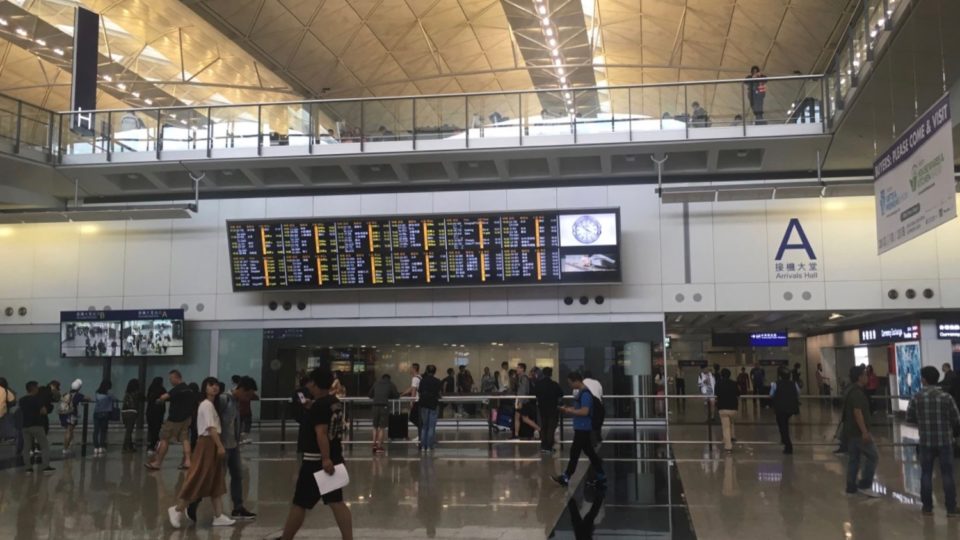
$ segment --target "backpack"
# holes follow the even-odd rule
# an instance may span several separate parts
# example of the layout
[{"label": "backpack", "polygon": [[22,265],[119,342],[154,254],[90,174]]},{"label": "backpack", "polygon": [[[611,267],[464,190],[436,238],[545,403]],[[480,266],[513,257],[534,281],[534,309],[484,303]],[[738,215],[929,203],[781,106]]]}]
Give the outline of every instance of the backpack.
[{"label": "backpack", "polygon": [[799,414],[799,393],[794,382],[790,380],[778,380],[776,389],[772,397],[773,405],[776,412],[780,414],[791,415],[795,415]]},{"label": "backpack", "polygon": [[62,415],[71,415],[75,413],[75,409],[74,398],[76,395],[76,393],[72,391],[67,393],[62,396],[59,402],[58,409],[58,413]]}]

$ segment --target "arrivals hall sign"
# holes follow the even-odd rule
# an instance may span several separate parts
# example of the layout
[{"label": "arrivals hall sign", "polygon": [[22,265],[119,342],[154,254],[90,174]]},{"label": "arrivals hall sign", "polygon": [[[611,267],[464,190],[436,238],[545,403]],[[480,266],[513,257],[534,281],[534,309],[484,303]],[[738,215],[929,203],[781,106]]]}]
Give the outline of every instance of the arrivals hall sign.
[{"label": "arrivals hall sign", "polygon": [[881,254],[927,232],[957,216],[951,116],[948,93],[946,94],[922,116],[883,154],[874,162],[877,214],[878,252]]}]

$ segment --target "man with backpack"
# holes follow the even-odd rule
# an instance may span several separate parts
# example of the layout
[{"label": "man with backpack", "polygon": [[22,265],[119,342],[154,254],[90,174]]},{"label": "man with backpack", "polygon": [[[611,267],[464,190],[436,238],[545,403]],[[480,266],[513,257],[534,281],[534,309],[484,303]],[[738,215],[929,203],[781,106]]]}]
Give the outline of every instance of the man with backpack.
[{"label": "man with backpack", "polygon": [[81,379],[77,379],[72,382],[70,391],[66,393],[62,393],[57,407],[60,424],[64,431],[63,449],[62,452],[64,456],[70,453],[75,429],[78,423],[79,417],[78,411],[79,405],[86,399],[80,391],[83,383]]},{"label": "man with backpack", "polygon": [[573,419],[574,438],[570,450],[568,465],[565,472],[560,475],[550,477],[556,482],[562,486],[566,487],[576,470],[581,452],[586,454],[594,470],[596,483],[602,485],[606,480],[602,461],[595,450],[591,438],[593,430],[593,409],[597,406],[590,391],[584,384],[582,375],[577,372],[570,372],[567,377],[570,385],[577,392],[576,407],[560,407],[560,412],[571,415]]}]

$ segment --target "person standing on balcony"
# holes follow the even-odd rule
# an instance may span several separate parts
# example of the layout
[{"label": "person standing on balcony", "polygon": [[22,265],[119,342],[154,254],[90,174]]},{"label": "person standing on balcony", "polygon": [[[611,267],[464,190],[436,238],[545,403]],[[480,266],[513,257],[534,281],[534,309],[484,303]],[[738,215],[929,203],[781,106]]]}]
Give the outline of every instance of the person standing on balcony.
[{"label": "person standing on balcony", "polygon": [[765,125],[763,106],[766,93],[766,76],[763,74],[758,66],[752,66],[750,73],[745,79],[753,79],[745,82],[747,94],[751,109],[754,115],[754,121],[755,125]]}]

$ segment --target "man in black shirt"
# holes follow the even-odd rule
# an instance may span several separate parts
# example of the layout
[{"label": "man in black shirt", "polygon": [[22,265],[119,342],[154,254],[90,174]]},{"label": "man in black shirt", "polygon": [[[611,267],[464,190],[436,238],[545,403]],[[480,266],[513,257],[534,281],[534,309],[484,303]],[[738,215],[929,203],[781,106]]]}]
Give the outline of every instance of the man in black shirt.
[{"label": "man in black shirt", "polygon": [[304,373],[299,382],[299,386],[291,398],[290,406],[291,416],[298,424],[297,452],[300,456],[310,444],[310,440],[315,438],[314,429],[307,421],[307,416],[310,409],[313,404],[313,398],[307,386],[310,379],[308,375]]},{"label": "man in black shirt", "polygon": [[[49,444],[44,427],[44,418],[49,411],[49,397],[41,396],[38,391],[40,385],[35,381],[29,381],[26,386],[27,395],[21,398],[19,403],[22,420],[22,430],[25,449],[32,449],[35,442],[39,447],[41,472],[48,473],[55,470],[49,466]],[[28,463],[25,472],[33,473],[33,463]]]},{"label": "man in black shirt", "polygon": [[329,369],[317,368],[311,373],[307,387],[314,401],[305,417],[305,423],[313,427],[315,435],[305,446],[303,460],[301,464],[292,504],[280,540],[292,540],[302,525],[307,511],[321,501],[331,509],[344,540],[352,540],[352,514],[344,502],[342,489],[338,489],[323,495],[320,494],[315,475],[321,472],[332,475],[336,465],[344,463],[341,440],[344,429],[342,404],[329,390],[333,380],[333,376]]},{"label": "man in black shirt", "polygon": [[190,468],[191,448],[189,434],[192,418],[197,406],[197,399],[195,394],[184,381],[180,372],[175,369],[169,372],[169,380],[172,387],[167,393],[162,395],[158,401],[170,401],[168,416],[161,429],[159,442],[156,454],[153,461],[145,463],[145,467],[151,470],[159,470],[171,442],[181,442],[184,450],[184,457],[180,468],[185,470]]},{"label": "man in black shirt", "polygon": [[436,378],[436,366],[428,364],[425,375],[420,382],[419,393],[419,405],[421,417],[421,432],[419,446],[420,450],[432,451],[436,444],[436,436],[437,412],[441,395],[441,381]]},{"label": "man in black shirt", "polygon": [[534,391],[540,415],[541,439],[541,452],[548,453],[554,453],[554,439],[559,417],[559,406],[563,396],[563,392],[559,384],[551,378],[553,371],[549,366],[542,370],[542,376],[534,387]]},{"label": "man in black shirt", "polygon": [[720,379],[716,384],[715,393],[717,400],[717,404],[718,414],[721,422],[724,450],[728,452],[732,452],[733,448],[732,444],[735,439],[735,434],[734,421],[737,415],[740,395],[738,385],[731,378],[731,373],[729,369],[723,368],[720,372]]},{"label": "man in black shirt", "polygon": [[[442,385],[442,395],[447,396],[454,396],[457,392],[457,386],[453,368],[447,368],[447,376],[441,381]],[[438,417],[442,419],[446,404],[440,402],[438,410]],[[459,407],[454,405],[454,411],[459,413]]]}]

